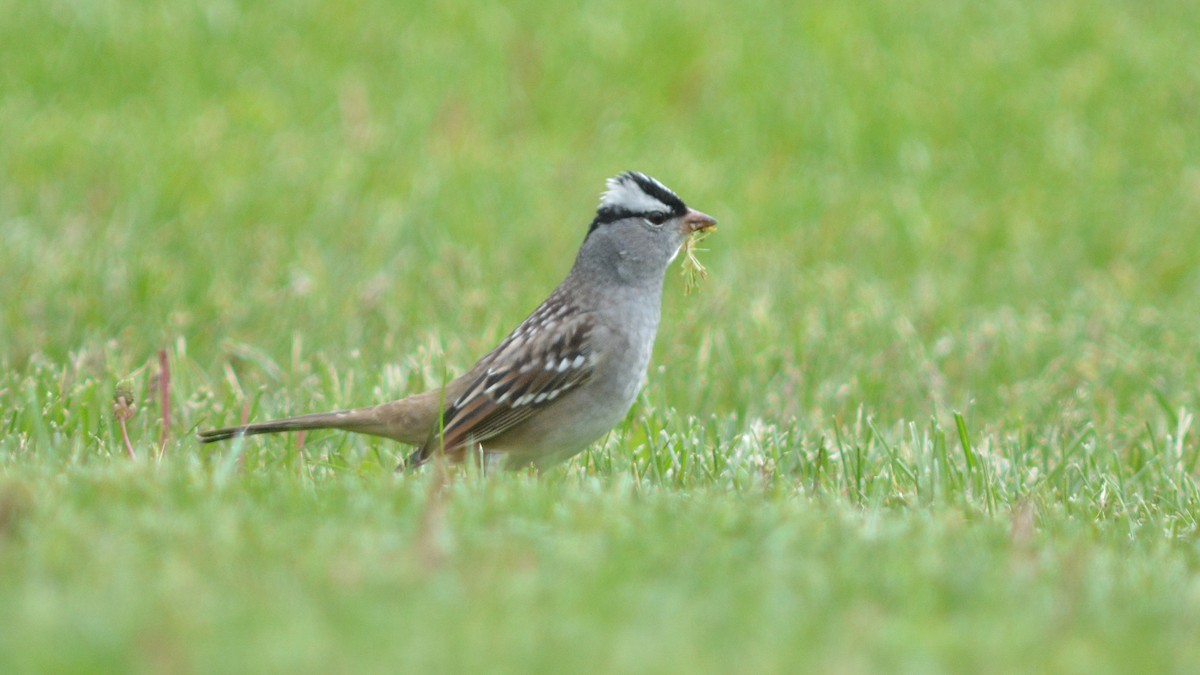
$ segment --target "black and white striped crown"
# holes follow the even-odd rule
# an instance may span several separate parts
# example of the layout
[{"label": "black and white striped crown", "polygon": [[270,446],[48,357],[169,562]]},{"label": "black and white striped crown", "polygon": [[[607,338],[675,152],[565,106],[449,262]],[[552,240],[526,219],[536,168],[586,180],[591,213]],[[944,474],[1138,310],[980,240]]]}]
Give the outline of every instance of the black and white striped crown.
[{"label": "black and white striped crown", "polygon": [[606,181],[606,190],[601,196],[595,219],[593,220],[589,233],[602,224],[632,217],[656,217],[665,218],[681,216],[687,212],[687,208],[683,201],[671,190],[657,180],[643,173],[632,171],[627,171]]}]

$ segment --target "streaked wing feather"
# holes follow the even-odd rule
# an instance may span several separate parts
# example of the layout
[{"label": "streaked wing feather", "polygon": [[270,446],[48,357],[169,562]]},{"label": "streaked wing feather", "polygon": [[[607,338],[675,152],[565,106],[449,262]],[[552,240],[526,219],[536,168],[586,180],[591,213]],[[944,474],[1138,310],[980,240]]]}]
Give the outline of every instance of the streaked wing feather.
[{"label": "streaked wing feather", "polygon": [[[581,385],[591,377],[594,366],[594,354],[590,338],[594,327],[588,316],[558,312],[548,324],[529,328],[527,320],[483,362],[504,365],[485,368],[463,395],[445,411],[442,443],[434,442],[450,451],[471,442],[481,442],[498,435],[529,418],[535,411],[550,404],[567,392]],[[529,320],[540,318],[536,312]]]}]

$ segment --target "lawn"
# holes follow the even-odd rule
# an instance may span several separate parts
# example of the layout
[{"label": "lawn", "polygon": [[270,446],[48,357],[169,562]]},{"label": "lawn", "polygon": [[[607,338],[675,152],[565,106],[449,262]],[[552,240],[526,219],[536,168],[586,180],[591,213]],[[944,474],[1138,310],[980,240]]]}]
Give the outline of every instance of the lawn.
[{"label": "lawn", "polygon": [[[0,2],[0,470],[0,672],[1195,672],[1200,656],[1200,124],[1200,7],[1187,3],[634,3],[405,6],[386,2]],[[576,459],[538,475],[464,473],[444,489],[436,471],[395,474],[404,446],[331,431],[198,446],[200,428],[394,399],[462,372],[517,324],[567,272],[607,177],[629,168],[655,175],[721,224],[700,255],[711,275],[688,296],[678,265],[668,273],[663,322],[645,391],[621,426]],[[134,399],[127,450],[113,404],[118,387]]]}]

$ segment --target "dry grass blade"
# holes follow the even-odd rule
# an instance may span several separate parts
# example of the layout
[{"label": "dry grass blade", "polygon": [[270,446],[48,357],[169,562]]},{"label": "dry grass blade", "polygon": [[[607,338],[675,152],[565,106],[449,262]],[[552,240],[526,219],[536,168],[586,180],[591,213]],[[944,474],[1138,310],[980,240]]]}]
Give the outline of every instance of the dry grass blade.
[{"label": "dry grass blade", "polygon": [[158,353],[159,363],[159,386],[161,422],[161,434],[158,455],[159,460],[163,457],[170,435],[170,374],[167,349],[160,349]]},{"label": "dry grass blade", "polygon": [[136,414],[137,407],[130,384],[124,380],[118,383],[114,396],[113,414],[119,424],[124,447],[130,459],[136,459],[136,455],[129,437],[127,426],[127,421]]},{"label": "dry grass blade", "polygon": [[681,272],[684,278],[685,286],[685,294],[690,295],[693,291],[698,289],[701,281],[707,278],[707,270],[697,257],[697,252],[708,250],[697,247],[711,234],[711,231],[700,231],[690,234],[683,247],[684,258],[681,264]]}]

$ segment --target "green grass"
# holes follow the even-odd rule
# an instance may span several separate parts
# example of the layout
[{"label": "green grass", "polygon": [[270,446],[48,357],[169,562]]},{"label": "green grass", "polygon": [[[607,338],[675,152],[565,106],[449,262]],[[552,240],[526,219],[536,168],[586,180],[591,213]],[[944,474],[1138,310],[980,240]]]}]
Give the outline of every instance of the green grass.
[{"label": "green grass", "polygon": [[[394,3],[0,2],[0,492],[0,671],[615,672],[1192,672],[1200,662],[1200,429],[1200,126],[1200,9],[1185,3],[877,3],[842,5],[719,2],[398,6]],[[460,372],[530,311],[566,271],[605,178],[629,167],[653,173],[722,223],[703,257],[711,278],[690,297],[673,269],[648,388],[625,422],[587,453],[544,475],[465,476],[439,496],[429,475],[395,476],[401,446],[334,432],[198,447],[195,428],[392,399]],[[118,383],[132,385],[138,408],[128,427],[139,460],[128,460],[111,410]],[[163,429],[156,385],[159,349],[170,359],[172,404],[164,459],[154,460]]]}]

